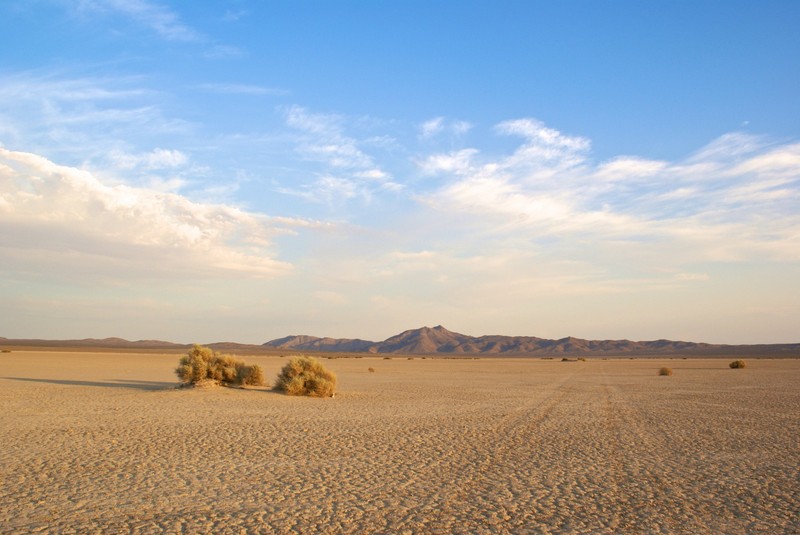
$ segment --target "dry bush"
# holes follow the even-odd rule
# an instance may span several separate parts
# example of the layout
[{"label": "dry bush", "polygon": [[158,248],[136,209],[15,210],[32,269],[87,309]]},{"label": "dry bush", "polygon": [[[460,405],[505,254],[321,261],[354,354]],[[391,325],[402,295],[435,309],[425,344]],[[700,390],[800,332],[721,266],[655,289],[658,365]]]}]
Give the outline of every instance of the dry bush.
[{"label": "dry bush", "polygon": [[370,373],[374,373],[376,371],[373,367],[369,367],[368,370]]},{"label": "dry bush", "polygon": [[672,376],[673,372],[671,368],[666,367],[662,367],[659,371],[659,375],[662,376]]},{"label": "dry bush", "polygon": [[316,359],[309,357],[302,356],[292,358],[283,368],[278,376],[274,389],[290,395],[302,395],[314,397],[334,397],[336,382],[336,375],[325,367]]},{"label": "dry bush", "polygon": [[208,369],[208,365],[214,354],[210,348],[205,347],[195,344],[184,357],[181,358],[175,372],[179,379],[186,384],[195,384],[207,379]]},{"label": "dry bush", "polygon": [[208,381],[219,382],[217,383],[259,386],[264,384],[263,370],[257,365],[248,365],[242,360],[229,355],[219,355],[209,348],[195,344],[185,356],[181,358],[175,372],[178,377],[184,384],[193,385]]},{"label": "dry bush", "polygon": [[734,369],[741,368],[745,368],[746,364],[744,360],[734,360],[736,361],[732,361],[729,365],[730,368]]},{"label": "dry bush", "polygon": [[254,365],[245,365],[238,368],[237,375],[238,384],[254,386],[260,386],[265,384],[265,377],[262,368],[258,365],[252,364]]}]

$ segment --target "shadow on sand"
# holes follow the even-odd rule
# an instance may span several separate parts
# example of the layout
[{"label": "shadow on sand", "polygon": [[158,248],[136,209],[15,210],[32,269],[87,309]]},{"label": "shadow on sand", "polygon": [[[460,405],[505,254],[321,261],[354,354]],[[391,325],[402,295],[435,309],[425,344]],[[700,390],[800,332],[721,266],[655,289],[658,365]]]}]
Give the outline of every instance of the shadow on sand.
[{"label": "shadow on sand", "polygon": [[131,379],[121,380],[92,381],[51,379],[37,378],[9,377],[2,377],[5,379],[18,381],[35,382],[60,385],[79,386],[104,387],[136,389],[149,391],[170,389],[177,388],[175,383],[152,381],[130,380]]}]

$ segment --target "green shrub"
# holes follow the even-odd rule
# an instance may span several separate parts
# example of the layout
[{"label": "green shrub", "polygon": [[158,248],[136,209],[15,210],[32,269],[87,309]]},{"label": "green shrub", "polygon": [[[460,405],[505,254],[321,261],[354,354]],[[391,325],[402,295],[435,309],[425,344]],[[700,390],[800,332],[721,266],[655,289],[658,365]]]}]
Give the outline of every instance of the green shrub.
[{"label": "green shrub", "polygon": [[263,370],[257,365],[248,365],[242,360],[229,355],[219,355],[209,348],[195,344],[185,356],[181,358],[175,372],[178,377],[184,384],[195,385],[207,381],[228,384],[259,386],[264,384]]},{"label": "green shrub", "polygon": [[316,397],[334,397],[336,382],[336,375],[327,369],[317,360],[310,357],[301,356],[292,358],[283,368],[277,378],[274,389],[290,395],[302,395]]},{"label": "green shrub", "polygon": [[736,361],[732,361],[729,365],[730,368],[734,369],[741,368],[745,368],[746,364],[744,360],[734,360]]},{"label": "green shrub", "polygon": [[662,367],[659,371],[659,375],[662,376],[672,376],[673,372],[671,368],[666,367]]}]

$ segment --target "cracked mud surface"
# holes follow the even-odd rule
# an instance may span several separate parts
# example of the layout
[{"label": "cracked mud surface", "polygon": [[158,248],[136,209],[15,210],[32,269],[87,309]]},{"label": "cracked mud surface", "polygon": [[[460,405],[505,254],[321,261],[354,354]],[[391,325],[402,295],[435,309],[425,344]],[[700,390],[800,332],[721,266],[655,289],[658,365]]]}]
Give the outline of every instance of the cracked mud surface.
[{"label": "cracked mud surface", "polygon": [[[374,358],[323,360],[339,377],[339,391],[334,399],[291,398],[262,389],[174,389],[177,355],[22,352],[1,355],[0,410],[0,533],[8,533],[610,533],[800,533],[800,360],[749,360],[746,370],[729,370],[726,360],[591,360],[584,362],[532,359],[416,360]],[[278,357],[247,357],[246,361],[261,364],[270,380],[287,360]],[[672,378],[656,375],[661,365],[674,369]]]}]

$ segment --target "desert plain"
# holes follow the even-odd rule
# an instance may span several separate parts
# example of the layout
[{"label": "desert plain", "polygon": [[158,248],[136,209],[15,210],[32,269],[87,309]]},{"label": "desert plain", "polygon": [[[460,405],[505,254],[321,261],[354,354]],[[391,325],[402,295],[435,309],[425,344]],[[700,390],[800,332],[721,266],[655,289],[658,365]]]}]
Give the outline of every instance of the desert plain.
[{"label": "desert plain", "polygon": [[[0,354],[0,533],[549,533],[800,533],[800,359],[747,359],[747,369],[730,370],[727,359],[576,359],[504,358],[461,359],[384,357],[340,358],[322,361],[339,376],[337,395],[331,399],[290,397],[262,388],[178,388],[174,370],[180,354],[17,350]],[[269,381],[275,377],[288,358],[262,355],[242,357],[262,366]],[[661,366],[672,367],[673,376],[658,376]]]}]

